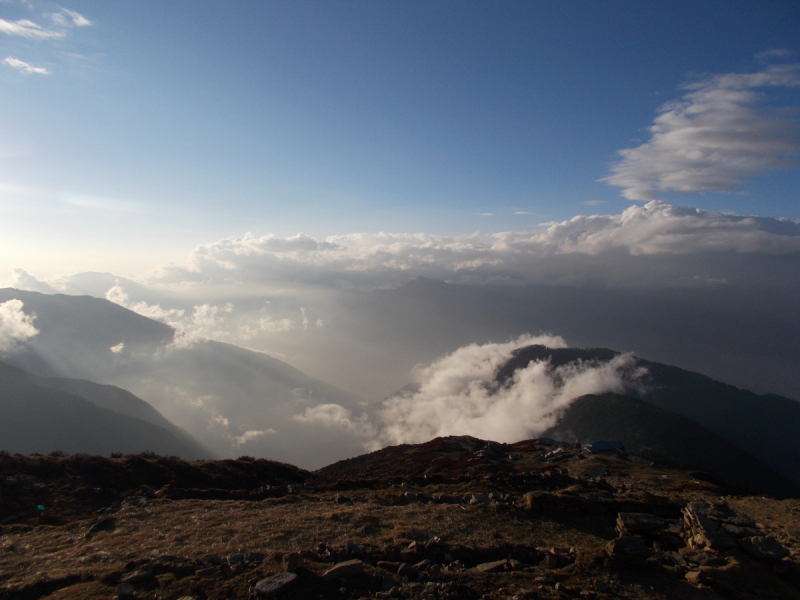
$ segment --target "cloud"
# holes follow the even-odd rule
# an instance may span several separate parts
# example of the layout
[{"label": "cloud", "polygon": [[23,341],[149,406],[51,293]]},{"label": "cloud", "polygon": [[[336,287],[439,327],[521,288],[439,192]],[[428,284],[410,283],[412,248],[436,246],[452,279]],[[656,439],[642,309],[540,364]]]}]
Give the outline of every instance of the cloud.
[{"label": "cloud", "polygon": [[646,372],[637,367],[632,355],[620,355],[606,363],[579,363],[554,368],[547,362],[534,362],[516,372],[510,381],[501,386],[494,378],[498,368],[510,358],[515,349],[537,343],[559,347],[565,346],[563,339],[556,337],[537,338],[524,336],[505,344],[472,345],[464,347],[416,371],[417,391],[400,395],[385,400],[379,416],[382,426],[379,435],[380,445],[423,442],[438,436],[467,435],[504,442],[513,442],[537,436],[557,421],[560,412],[576,398],[590,393],[621,392],[638,387],[638,381]]},{"label": "cloud", "polygon": [[0,304],[0,352],[10,352],[17,344],[35,336],[39,333],[33,323],[36,317],[35,313],[27,314],[23,312],[23,302],[17,299],[12,299]]},{"label": "cloud", "polygon": [[66,37],[66,33],[63,29],[57,30],[50,30],[42,28],[41,26],[29,20],[25,19],[11,22],[0,18],[0,32],[13,36],[18,36],[33,39],[58,39]]},{"label": "cloud", "polygon": [[14,268],[12,278],[12,287],[22,290],[34,291],[47,294],[53,294],[60,292],[48,283],[41,281],[23,269],[19,268]]},{"label": "cloud", "polygon": [[78,12],[66,9],[62,9],[62,13],[68,16],[71,20],[73,25],[77,27],[81,27],[88,26],[92,25],[92,22],[80,14]]},{"label": "cloud", "polygon": [[798,168],[796,156],[800,151],[800,124],[794,111],[758,108],[764,98],[758,90],[766,88],[800,88],[800,64],[774,65],[756,73],[731,73],[713,76],[682,86],[688,92],[681,99],[664,104],[650,129],[651,139],[638,147],[621,150],[622,159],[611,168],[612,174],[600,180],[622,188],[621,195],[630,200],[653,200],[663,191],[690,193],[712,190],[729,191],[739,189],[744,178],[761,174],[765,169]]},{"label": "cloud", "polygon": [[14,57],[7,57],[1,62],[19,71],[24,74],[43,74],[45,75],[52,73],[45,68],[41,67],[35,67]]},{"label": "cloud", "polygon": [[245,431],[242,435],[233,437],[232,442],[237,449],[248,442],[265,436],[269,434],[275,434],[276,432],[274,429],[270,428],[266,430],[251,430]]},{"label": "cloud", "polygon": [[114,346],[110,347],[110,351],[115,354],[120,354],[124,349],[124,342],[120,342],[120,343]]},{"label": "cloud", "polygon": [[[622,253],[630,256],[701,253],[744,253],[770,255],[795,254],[800,252],[800,223],[788,220],[738,215],[671,205],[661,201],[652,201],[644,205],[633,205],[618,214],[579,216],[532,231],[445,236],[417,233],[362,233],[331,236],[320,242],[302,234],[287,239],[271,235],[256,237],[249,233],[242,237],[199,246],[190,254],[188,267],[166,266],[155,276],[157,282],[169,284],[196,282],[263,284],[327,285],[332,287],[370,289],[396,286],[419,276],[451,280],[467,280],[472,277],[499,277],[530,281],[538,277],[543,264],[554,257],[568,255],[598,256],[609,252]],[[289,326],[269,319],[261,327],[274,330]]]},{"label": "cloud", "polygon": [[358,418],[353,418],[352,411],[338,404],[327,403],[306,409],[302,415],[294,415],[293,419],[298,422],[308,424],[317,424],[365,439],[372,439],[376,433],[374,427],[369,421],[366,414]]}]

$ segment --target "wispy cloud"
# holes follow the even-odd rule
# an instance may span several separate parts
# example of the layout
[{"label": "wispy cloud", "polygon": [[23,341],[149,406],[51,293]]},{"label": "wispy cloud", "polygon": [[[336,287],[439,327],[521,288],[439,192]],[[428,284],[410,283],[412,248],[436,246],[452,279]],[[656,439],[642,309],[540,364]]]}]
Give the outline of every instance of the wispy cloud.
[{"label": "wispy cloud", "polygon": [[35,67],[25,62],[13,57],[7,57],[1,62],[19,71],[24,74],[40,74],[47,75],[52,73],[45,68],[41,67]]},{"label": "wispy cloud", "polygon": [[24,19],[16,21],[8,21],[4,19],[0,19],[0,32],[13,36],[18,36],[33,39],[57,39],[66,37],[66,31],[63,29],[54,30],[46,29],[30,20]]},{"label": "wispy cloud", "polygon": [[488,212],[479,212],[474,214],[476,214],[476,216],[480,216],[489,217],[494,216],[494,213]]},{"label": "wispy cloud", "polygon": [[728,191],[739,189],[743,178],[761,174],[765,169],[784,168],[797,168],[800,164],[795,158],[800,151],[800,127],[796,111],[758,108],[764,97],[758,90],[765,88],[800,88],[800,64],[774,65],[756,73],[731,73],[712,76],[683,86],[688,92],[681,99],[663,105],[650,129],[651,139],[638,147],[621,150],[622,160],[613,166],[611,175],[600,180],[622,188],[622,196],[630,200],[651,200],[656,198],[659,191],[700,192],[711,190]]}]

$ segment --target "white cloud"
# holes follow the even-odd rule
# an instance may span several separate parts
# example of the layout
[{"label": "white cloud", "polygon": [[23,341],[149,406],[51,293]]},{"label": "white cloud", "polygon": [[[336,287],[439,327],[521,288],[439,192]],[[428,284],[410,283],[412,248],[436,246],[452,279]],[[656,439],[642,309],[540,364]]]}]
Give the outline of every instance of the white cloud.
[{"label": "white cloud", "polygon": [[25,314],[22,309],[24,305],[23,302],[17,299],[12,299],[0,304],[0,352],[9,352],[20,342],[22,342],[40,333],[35,327],[33,323],[36,317],[35,313]]},{"label": "white cloud", "polygon": [[62,30],[50,30],[42,28],[41,26],[29,20],[25,19],[11,22],[0,18],[0,32],[14,36],[19,36],[34,39],[59,39],[66,36],[66,31]]},{"label": "white cloud", "polygon": [[558,337],[535,338],[524,336],[506,344],[471,345],[464,347],[416,371],[417,391],[396,396],[384,401],[380,416],[383,426],[379,435],[380,445],[423,442],[438,436],[467,435],[504,442],[513,442],[537,436],[556,422],[560,412],[576,398],[586,394],[624,391],[636,387],[644,371],[636,367],[633,355],[620,355],[606,363],[581,363],[552,368],[548,362],[534,362],[516,371],[512,379],[502,386],[494,378],[499,367],[509,359],[515,349],[536,343],[563,348],[564,340]]},{"label": "white cloud", "polygon": [[14,57],[7,57],[1,62],[19,71],[24,74],[43,74],[45,75],[52,73],[45,68],[41,67],[35,67]]},{"label": "white cloud", "polygon": [[124,342],[120,342],[120,343],[114,346],[110,347],[110,351],[115,354],[120,354],[124,349]]},{"label": "white cloud", "polygon": [[796,118],[796,112],[758,109],[763,97],[759,90],[763,88],[800,88],[800,64],[776,65],[756,73],[731,73],[709,77],[683,86],[688,92],[681,99],[664,104],[650,129],[651,139],[638,147],[621,150],[622,160],[613,166],[611,175],[600,180],[622,188],[622,196],[630,200],[651,200],[656,198],[659,191],[700,192],[710,190],[729,191],[739,189],[743,178],[760,174],[766,169],[799,167],[795,156],[800,152],[800,125]]},{"label": "white cloud", "polygon": [[[228,239],[198,247],[193,251],[187,268],[167,266],[155,278],[164,284],[194,281],[242,283],[250,284],[292,282],[299,286],[322,284],[333,286],[371,288],[398,285],[419,275],[449,280],[468,279],[473,276],[527,279],[537,277],[544,260],[557,255],[597,255],[612,251],[635,255],[714,253],[794,254],[800,251],[800,223],[788,220],[737,215],[671,205],[660,201],[652,201],[642,206],[633,204],[619,214],[579,216],[534,231],[454,236],[402,233],[352,234],[333,236],[319,242],[305,235],[283,238],[272,235],[256,237],[249,233],[238,239]],[[288,328],[290,324],[268,319],[260,327],[275,330]]]},{"label": "white cloud", "polygon": [[248,442],[265,436],[269,434],[271,435],[276,433],[275,429],[270,428],[266,430],[251,430],[245,431],[242,435],[233,437],[232,442],[237,449]]},{"label": "white cloud", "polygon": [[80,27],[89,26],[93,23],[78,12],[66,9],[62,9],[62,13],[67,15],[71,19],[73,26]]},{"label": "white cloud", "polygon": [[375,430],[365,414],[356,419],[352,416],[352,411],[338,404],[328,403],[306,409],[302,415],[294,415],[293,419],[301,423],[310,424],[318,424],[328,428],[336,429],[348,434],[357,436],[361,438],[370,439],[375,435]]}]

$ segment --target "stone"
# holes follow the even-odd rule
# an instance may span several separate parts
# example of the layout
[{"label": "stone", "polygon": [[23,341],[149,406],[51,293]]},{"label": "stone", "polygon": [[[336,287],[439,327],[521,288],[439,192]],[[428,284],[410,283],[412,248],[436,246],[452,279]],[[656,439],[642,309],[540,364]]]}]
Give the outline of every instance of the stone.
[{"label": "stone", "polygon": [[227,561],[229,566],[233,567],[240,564],[244,563],[244,555],[236,553],[238,554],[233,554],[228,557]]},{"label": "stone", "polygon": [[127,583],[133,585],[146,582],[153,578],[153,574],[151,571],[143,570],[138,570],[132,572],[125,575],[121,578],[120,583]]},{"label": "stone", "polygon": [[401,563],[398,568],[397,573],[399,576],[408,577],[413,577],[419,575],[419,570],[413,566],[409,564],[405,563]]},{"label": "stone", "polygon": [[487,573],[501,571],[505,571],[508,565],[508,560],[501,560],[485,563],[480,564],[472,569],[477,572]]},{"label": "stone", "polygon": [[195,575],[199,577],[207,578],[212,577],[217,573],[216,567],[207,567],[205,568],[199,569],[195,571]]},{"label": "stone", "polygon": [[130,596],[134,595],[135,589],[133,585],[129,583],[122,583],[117,586],[116,590],[116,594],[121,597]]},{"label": "stone", "polygon": [[376,566],[391,572],[396,573],[398,568],[399,568],[400,564],[399,562],[387,561],[377,561]]},{"label": "stone", "polygon": [[255,591],[257,595],[267,598],[275,596],[288,590],[297,581],[298,577],[295,573],[284,572],[258,581],[255,587]]},{"label": "stone", "polygon": [[364,566],[363,561],[356,559],[335,564],[332,568],[328,569],[322,576],[323,579],[327,581],[334,581],[340,578],[348,578],[363,572]]},{"label": "stone", "polygon": [[735,538],[741,538],[745,537],[758,536],[759,534],[758,530],[754,528],[725,523],[723,523],[722,526],[723,531]]},{"label": "stone", "polygon": [[690,583],[694,585],[698,585],[703,583],[707,583],[708,579],[705,573],[701,571],[688,571],[685,575],[685,579]]},{"label": "stone", "polygon": [[739,544],[743,551],[756,558],[773,562],[777,562],[790,555],[790,552],[775,539],[771,536],[754,536],[739,540]]},{"label": "stone", "polygon": [[665,565],[673,566],[686,567],[687,565],[685,558],[679,553],[674,551],[668,551],[666,552],[658,553],[655,557],[658,562]]},{"label": "stone", "polygon": [[363,549],[360,545],[353,542],[347,542],[346,546],[348,551],[360,557],[364,553]]},{"label": "stone", "polygon": [[487,495],[477,494],[473,494],[468,504],[474,505],[479,504],[488,504],[492,501]]},{"label": "stone", "polygon": [[293,572],[300,568],[304,567],[304,558],[297,552],[294,552],[283,555],[282,560],[283,567],[285,572]]},{"label": "stone", "polygon": [[428,566],[426,571],[429,577],[433,579],[438,579],[441,575],[441,567],[436,564],[432,564]]},{"label": "stone", "polygon": [[666,519],[645,513],[629,513],[619,512],[617,520],[617,530],[621,536],[632,535],[644,535],[653,533],[666,528],[668,524]]},{"label": "stone", "polygon": [[608,544],[608,552],[613,558],[643,560],[653,556],[654,552],[651,548],[647,547],[642,539],[636,536],[623,536],[614,540]]}]

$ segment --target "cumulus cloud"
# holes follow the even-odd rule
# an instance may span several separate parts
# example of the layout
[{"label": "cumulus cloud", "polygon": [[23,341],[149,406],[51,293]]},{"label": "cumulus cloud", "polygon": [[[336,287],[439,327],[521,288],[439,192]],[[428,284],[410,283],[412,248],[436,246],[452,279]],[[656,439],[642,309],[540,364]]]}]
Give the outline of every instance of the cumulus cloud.
[{"label": "cumulus cloud", "polygon": [[115,354],[121,354],[124,349],[124,342],[120,342],[120,343],[110,347],[110,351]]},{"label": "cumulus cloud", "polygon": [[27,314],[23,312],[23,302],[17,299],[13,299],[0,303],[0,352],[10,352],[17,344],[26,340],[40,333],[35,327],[33,323],[36,317],[35,313]]},{"label": "cumulus cloud", "polygon": [[683,86],[687,92],[681,99],[664,104],[650,129],[651,139],[638,147],[621,150],[622,159],[611,168],[612,174],[600,180],[622,188],[621,195],[630,200],[653,200],[662,191],[701,192],[710,190],[731,191],[740,188],[743,178],[757,175],[768,169],[798,167],[797,155],[800,151],[800,124],[795,111],[760,108],[765,97],[759,90],[774,88],[800,88],[800,64],[775,65],[754,73],[731,73],[712,76]]},{"label": "cumulus cloud", "polygon": [[35,67],[19,59],[9,56],[1,62],[19,71],[24,74],[42,74],[46,75],[52,73],[43,67]]},{"label": "cumulus cloud", "polygon": [[[580,216],[564,221],[544,224],[535,231],[446,236],[418,233],[362,233],[331,236],[320,242],[303,234],[284,239],[273,235],[256,237],[251,234],[200,246],[192,252],[188,267],[167,266],[155,278],[162,283],[199,282],[263,283],[291,281],[299,285],[326,283],[332,286],[372,288],[398,285],[420,275],[449,280],[466,279],[474,275],[527,279],[533,278],[544,258],[560,255],[597,255],[611,251],[634,255],[679,254],[713,252],[751,253],[777,255],[797,253],[800,249],[800,223],[788,220],[729,214],[652,201],[644,205],[631,205],[620,214]],[[277,328],[289,326],[267,321],[265,327]]]},{"label": "cumulus cloud", "polygon": [[637,367],[632,355],[620,355],[606,363],[577,363],[554,368],[547,362],[534,362],[516,372],[510,381],[500,385],[494,378],[499,367],[510,358],[515,349],[536,343],[557,347],[566,345],[560,337],[522,337],[504,344],[471,345],[464,347],[416,371],[417,391],[396,396],[384,401],[379,417],[382,424],[379,436],[380,445],[423,442],[438,436],[465,435],[505,442],[513,442],[537,436],[557,421],[560,412],[576,398],[590,393],[621,392],[636,386],[645,372]]}]

